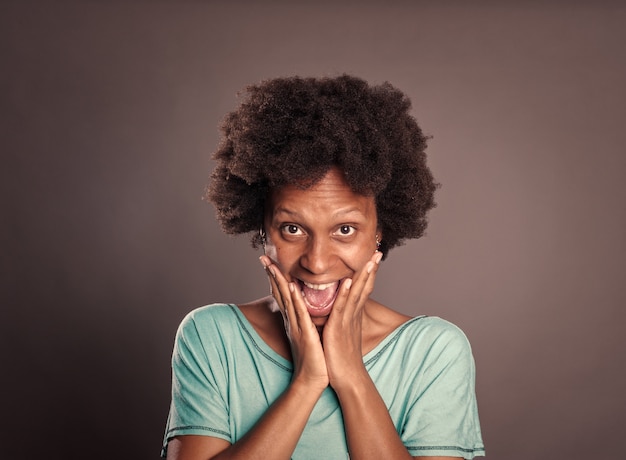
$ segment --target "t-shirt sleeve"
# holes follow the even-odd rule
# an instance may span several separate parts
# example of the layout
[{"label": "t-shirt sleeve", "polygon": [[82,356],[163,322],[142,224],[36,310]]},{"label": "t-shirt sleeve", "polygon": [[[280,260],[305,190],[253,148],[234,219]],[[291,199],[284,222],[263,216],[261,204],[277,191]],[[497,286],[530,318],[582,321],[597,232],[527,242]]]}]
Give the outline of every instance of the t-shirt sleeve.
[{"label": "t-shirt sleeve", "polygon": [[475,390],[475,366],[470,345],[464,333],[452,324],[442,321],[442,327],[430,332],[434,335],[431,339],[421,371],[417,375],[414,390],[413,402],[405,421],[401,435],[404,444],[413,456],[456,456],[468,459],[485,455],[479,423]]},{"label": "t-shirt sleeve", "polygon": [[[231,442],[226,393],[226,379],[223,367],[223,356],[220,356],[219,337],[216,328],[212,338],[210,333],[211,327],[204,327],[201,337],[192,311],[183,321],[179,327],[176,336],[172,358],[172,398],[163,445],[162,456],[166,454],[168,440],[179,435],[203,435],[217,437]],[[209,344],[202,342],[211,340]]]}]

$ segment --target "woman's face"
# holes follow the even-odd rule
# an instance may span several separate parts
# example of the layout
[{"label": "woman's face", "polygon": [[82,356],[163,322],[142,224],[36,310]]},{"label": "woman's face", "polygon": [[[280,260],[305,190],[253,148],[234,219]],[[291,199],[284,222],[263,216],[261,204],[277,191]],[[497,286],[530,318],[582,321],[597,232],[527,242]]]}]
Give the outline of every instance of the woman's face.
[{"label": "woman's face", "polygon": [[339,285],[344,278],[351,277],[369,261],[377,247],[376,240],[383,237],[377,231],[377,217],[374,197],[354,193],[347,183],[340,169],[334,167],[314,186],[304,189],[289,185],[274,189],[270,193],[267,201],[264,225],[267,237],[266,253],[278,266],[288,281],[295,282],[302,292],[309,313],[316,326],[323,326],[331,312]]}]

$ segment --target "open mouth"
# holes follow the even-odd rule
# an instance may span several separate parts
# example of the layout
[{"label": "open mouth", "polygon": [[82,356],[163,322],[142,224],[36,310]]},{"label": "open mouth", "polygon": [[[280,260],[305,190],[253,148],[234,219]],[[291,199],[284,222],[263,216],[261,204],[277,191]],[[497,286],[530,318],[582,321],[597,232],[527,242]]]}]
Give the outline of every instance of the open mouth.
[{"label": "open mouth", "polygon": [[311,316],[327,316],[330,312],[337,296],[338,290],[340,284],[339,280],[334,282],[322,284],[314,284],[298,280],[303,298],[304,298],[308,311]]}]

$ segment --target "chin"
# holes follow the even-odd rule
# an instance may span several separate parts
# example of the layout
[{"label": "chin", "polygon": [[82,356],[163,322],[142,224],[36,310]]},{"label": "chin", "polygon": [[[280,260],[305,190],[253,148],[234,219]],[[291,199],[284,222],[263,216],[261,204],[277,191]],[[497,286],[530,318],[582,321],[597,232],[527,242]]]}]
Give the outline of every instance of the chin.
[{"label": "chin", "polygon": [[329,317],[327,316],[310,316],[313,323],[316,327],[324,327],[327,322]]}]

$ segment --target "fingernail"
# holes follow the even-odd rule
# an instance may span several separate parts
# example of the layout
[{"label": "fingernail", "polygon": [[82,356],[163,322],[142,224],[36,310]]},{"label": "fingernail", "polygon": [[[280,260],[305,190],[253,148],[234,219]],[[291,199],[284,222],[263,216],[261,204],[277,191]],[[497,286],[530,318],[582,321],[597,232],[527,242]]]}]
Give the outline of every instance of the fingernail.
[{"label": "fingernail", "polygon": [[349,290],[352,284],[352,280],[353,279],[349,278],[345,280],[344,285],[345,289],[348,290]]},{"label": "fingernail", "polygon": [[289,283],[289,288],[290,292],[294,293],[293,292],[295,291],[295,287],[294,283]]},{"label": "fingernail", "polygon": [[270,266],[269,265],[268,269],[271,274],[274,278],[276,278],[276,274],[274,268]]},{"label": "fingernail", "polygon": [[376,255],[375,259],[375,263],[378,264],[379,264],[382,259],[383,255],[383,253],[382,252],[378,252]]},{"label": "fingernail", "polygon": [[260,256],[259,259],[261,263],[264,268],[267,268],[268,265],[264,256]]}]

